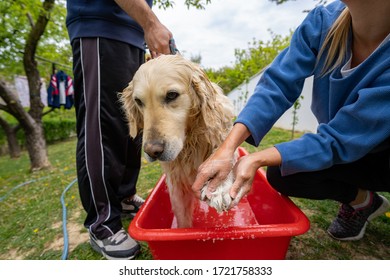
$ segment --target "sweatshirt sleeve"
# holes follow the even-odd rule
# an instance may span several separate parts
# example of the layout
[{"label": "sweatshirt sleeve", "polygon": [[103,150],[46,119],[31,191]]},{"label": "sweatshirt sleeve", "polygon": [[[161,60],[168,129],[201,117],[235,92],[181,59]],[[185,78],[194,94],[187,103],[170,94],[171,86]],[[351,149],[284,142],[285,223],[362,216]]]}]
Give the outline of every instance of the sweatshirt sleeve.
[{"label": "sweatshirt sleeve", "polygon": [[335,164],[341,164],[355,161],[361,158],[367,154],[390,137],[390,86],[388,82],[390,79],[390,70],[386,73],[381,75],[370,88],[362,88],[358,92],[356,101],[340,109],[329,123],[319,125],[318,129],[316,134],[309,133],[296,140],[275,145],[282,157],[281,172],[283,176],[293,174],[299,172],[314,171],[328,168]]},{"label": "sweatshirt sleeve", "polygon": [[322,35],[322,19],[321,8],[317,8],[310,12],[302,23],[296,30],[293,35],[289,47],[280,53],[269,67],[264,72],[247,104],[236,119],[236,123],[243,123],[249,130],[252,134],[246,141],[251,144],[258,146],[261,140],[283,113],[292,106],[301,93],[305,79],[312,75],[315,64]]}]

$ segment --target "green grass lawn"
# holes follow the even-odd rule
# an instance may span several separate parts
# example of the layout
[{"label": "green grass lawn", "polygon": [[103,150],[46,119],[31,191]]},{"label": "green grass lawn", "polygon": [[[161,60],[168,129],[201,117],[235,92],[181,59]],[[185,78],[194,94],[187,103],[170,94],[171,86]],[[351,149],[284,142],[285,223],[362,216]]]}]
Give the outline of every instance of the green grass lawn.
[{"label": "green grass lawn", "polygon": [[[50,145],[48,151],[53,168],[33,173],[29,173],[29,158],[25,151],[19,159],[12,159],[0,156],[0,259],[41,259],[45,260],[60,259],[63,252],[62,206],[60,200],[63,190],[76,178],[75,163],[75,138],[70,140]],[[316,201],[294,198],[293,200],[309,218],[311,223],[311,229],[303,235],[292,238],[286,259],[390,259],[390,218],[384,215],[376,219],[368,226],[365,237],[361,241],[349,242],[341,242],[331,239],[326,233],[326,229],[338,211],[338,204],[332,201]],[[89,247],[87,231],[82,226],[85,215],[80,203],[77,184],[74,184],[65,195],[67,214],[67,229],[69,236],[69,252],[68,259],[94,260],[103,258]],[[154,186],[161,175],[161,169],[158,163],[148,163],[144,160],[138,184],[138,194],[145,198]],[[276,143],[289,140],[291,136],[289,131],[273,129],[266,137],[258,149],[244,144],[244,148],[251,152],[270,146]],[[152,259],[146,243],[142,243],[143,250],[138,259]],[[130,221],[124,220],[124,226],[127,227]],[[390,194],[383,193],[386,197],[390,199]]]}]

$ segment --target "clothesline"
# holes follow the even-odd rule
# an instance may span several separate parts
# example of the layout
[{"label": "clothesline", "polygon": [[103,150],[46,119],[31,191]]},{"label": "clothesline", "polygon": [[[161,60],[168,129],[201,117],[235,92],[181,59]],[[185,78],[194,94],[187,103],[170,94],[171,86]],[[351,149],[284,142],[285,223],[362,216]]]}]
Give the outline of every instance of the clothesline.
[{"label": "clothesline", "polygon": [[[67,68],[68,70],[72,70],[72,67],[68,65],[57,62],[40,56],[36,55],[35,54],[35,58],[42,61],[50,63],[53,65],[57,65],[63,68]],[[18,51],[23,54],[25,53],[23,51]]]}]

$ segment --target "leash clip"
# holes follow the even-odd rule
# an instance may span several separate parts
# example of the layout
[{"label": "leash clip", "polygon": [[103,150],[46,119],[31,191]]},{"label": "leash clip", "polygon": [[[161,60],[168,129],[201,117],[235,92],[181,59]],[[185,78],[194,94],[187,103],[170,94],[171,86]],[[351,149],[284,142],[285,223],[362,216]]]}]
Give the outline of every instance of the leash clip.
[{"label": "leash clip", "polygon": [[175,41],[172,37],[169,41],[169,44],[170,52],[173,56],[174,55],[178,53],[180,53],[176,46]]}]

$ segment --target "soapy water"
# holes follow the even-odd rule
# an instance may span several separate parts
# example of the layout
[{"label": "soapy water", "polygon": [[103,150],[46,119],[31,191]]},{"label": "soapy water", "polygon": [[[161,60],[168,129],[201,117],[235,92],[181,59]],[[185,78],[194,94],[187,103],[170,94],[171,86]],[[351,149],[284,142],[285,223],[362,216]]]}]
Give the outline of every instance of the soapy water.
[{"label": "soapy water", "polygon": [[[212,228],[215,230],[226,228],[244,227],[260,225],[246,197],[241,199],[239,204],[231,209],[230,210],[219,213],[213,208],[209,206],[206,202],[198,201],[194,211],[193,218],[193,228],[203,229],[206,228]],[[171,228],[177,228],[177,222],[174,217]]]}]

